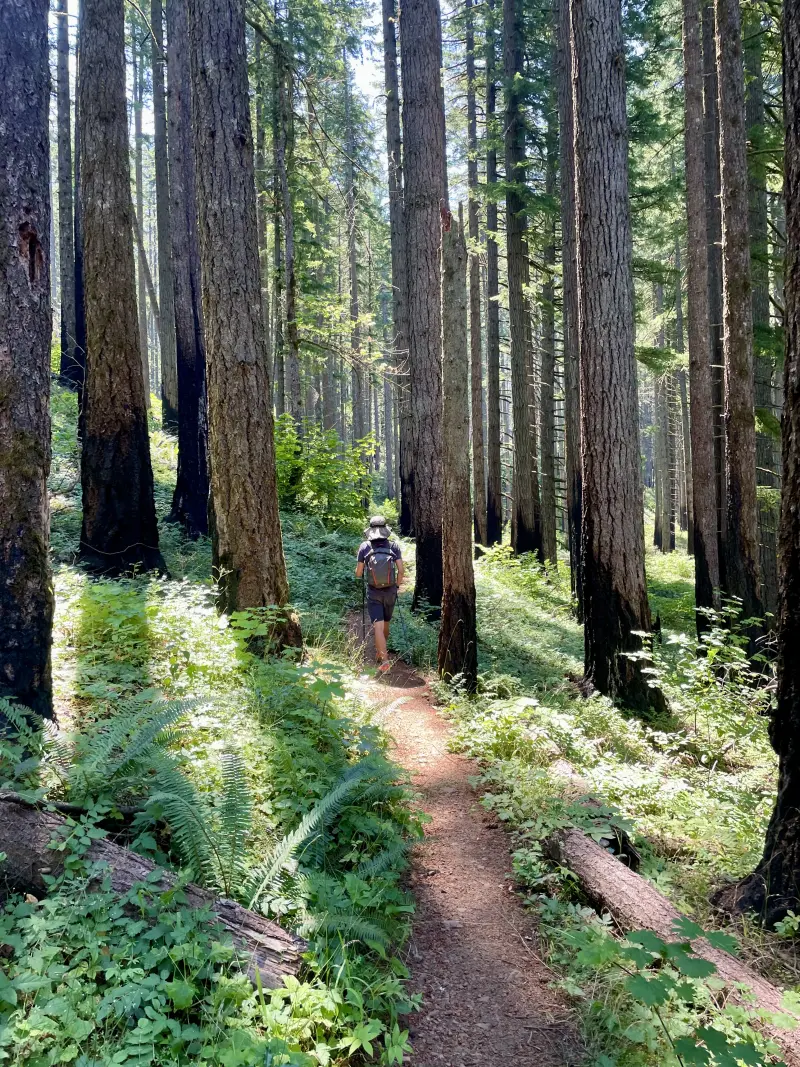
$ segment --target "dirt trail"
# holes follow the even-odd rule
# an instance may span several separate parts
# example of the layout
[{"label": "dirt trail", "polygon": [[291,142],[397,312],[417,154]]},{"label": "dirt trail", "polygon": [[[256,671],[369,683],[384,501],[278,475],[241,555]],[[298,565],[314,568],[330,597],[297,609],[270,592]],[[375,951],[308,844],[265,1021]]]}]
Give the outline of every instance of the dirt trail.
[{"label": "dirt trail", "polygon": [[[413,1067],[473,1067],[506,1064],[512,1067],[566,1067],[582,1063],[582,1046],[565,1002],[549,986],[555,977],[538,955],[535,928],[512,889],[508,837],[478,805],[468,779],[478,771],[475,764],[447,751],[448,727],[435,711],[424,679],[400,661],[385,676],[364,683],[364,694],[379,710],[379,718],[395,740],[392,757],[409,771],[423,808],[431,816],[422,845],[415,850],[408,882],[418,902],[408,954],[413,989],[423,994],[423,1010],[410,1021]],[[374,663],[374,647],[369,639],[365,645],[366,662]],[[360,638],[360,617],[353,630]]]}]

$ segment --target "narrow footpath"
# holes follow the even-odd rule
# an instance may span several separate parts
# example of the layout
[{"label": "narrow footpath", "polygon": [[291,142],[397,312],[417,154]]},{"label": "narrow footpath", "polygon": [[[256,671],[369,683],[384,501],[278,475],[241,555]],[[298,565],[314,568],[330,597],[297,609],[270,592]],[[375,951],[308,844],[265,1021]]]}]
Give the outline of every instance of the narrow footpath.
[{"label": "narrow footpath", "polygon": [[[408,883],[416,898],[417,908],[407,955],[414,990],[423,993],[423,1009],[410,1020],[413,1067],[569,1067],[584,1061],[580,1039],[565,1000],[550,986],[555,977],[539,955],[534,923],[513,891],[508,837],[477,801],[468,779],[479,771],[474,763],[448,752],[448,725],[436,714],[427,685],[420,675],[398,660],[384,677],[362,680],[361,693],[377,708],[379,720],[394,739],[392,757],[408,771],[423,808],[432,818],[425,831],[425,842],[414,850]],[[369,636],[364,645],[365,662],[374,664],[374,644]],[[350,629],[360,639],[360,619]]]}]

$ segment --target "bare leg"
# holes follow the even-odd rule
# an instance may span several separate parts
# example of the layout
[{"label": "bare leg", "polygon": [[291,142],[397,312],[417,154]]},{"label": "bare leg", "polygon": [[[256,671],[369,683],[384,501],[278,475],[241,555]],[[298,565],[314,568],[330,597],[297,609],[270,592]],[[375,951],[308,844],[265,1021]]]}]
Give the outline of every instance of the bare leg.
[{"label": "bare leg", "polygon": [[390,621],[384,621],[384,635],[385,643],[387,647],[387,657],[388,655],[388,647],[390,635]]},{"label": "bare leg", "polygon": [[385,621],[377,621],[373,624],[377,659],[379,663],[384,662],[388,657],[385,632]]}]

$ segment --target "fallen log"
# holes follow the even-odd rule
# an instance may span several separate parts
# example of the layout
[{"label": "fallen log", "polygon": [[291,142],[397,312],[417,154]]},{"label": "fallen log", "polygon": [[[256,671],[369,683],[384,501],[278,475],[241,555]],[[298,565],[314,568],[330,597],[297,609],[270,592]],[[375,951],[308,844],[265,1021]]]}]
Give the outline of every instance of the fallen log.
[{"label": "fallen log", "polygon": [[[249,976],[255,983],[257,971],[264,988],[281,986],[283,976],[297,974],[306,943],[276,924],[230,900],[219,897],[191,883],[182,890],[191,908],[209,908],[215,922],[230,934],[235,948],[247,954]],[[6,854],[0,873],[9,887],[41,897],[48,893],[44,875],[58,876],[63,866],[64,854],[49,847],[50,843],[66,825],[61,816],[6,799],[0,801],[0,850]],[[133,852],[106,839],[101,839],[92,843],[87,855],[88,861],[101,863],[106,867],[111,887],[116,893],[125,894],[136,884],[144,881],[157,869],[154,864]],[[165,892],[178,881],[173,873],[164,870],[160,880],[150,884],[155,892]]]},{"label": "fallen log", "polygon": [[[680,913],[669,900],[641,876],[635,873],[578,829],[569,828],[555,832],[543,842],[543,851],[548,858],[571,871],[576,877],[585,895],[598,910],[608,912],[623,931],[648,929],[665,941],[682,940],[674,929],[674,922],[680,918]],[[732,987],[730,996],[742,1004],[746,1000],[734,987],[738,982],[748,987],[756,1006],[769,1012],[789,1014],[782,1006],[783,991],[766,980],[736,957],[711,945],[705,939],[697,939],[691,943],[695,954],[715,964],[719,978]],[[800,1067],[800,1031],[768,1025],[762,1028],[781,1046],[786,1063],[791,1067]]]},{"label": "fallen log", "polygon": [[[549,768],[550,772],[568,784],[570,793],[576,802],[590,809],[602,809],[603,805],[597,796],[592,793],[591,787],[565,759],[557,759]],[[611,825],[612,836],[601,838],[600,845],[624,862],[634,871],[638,871],[641,861],[641,855],[633,844],[628,834],[623,828]]]}]

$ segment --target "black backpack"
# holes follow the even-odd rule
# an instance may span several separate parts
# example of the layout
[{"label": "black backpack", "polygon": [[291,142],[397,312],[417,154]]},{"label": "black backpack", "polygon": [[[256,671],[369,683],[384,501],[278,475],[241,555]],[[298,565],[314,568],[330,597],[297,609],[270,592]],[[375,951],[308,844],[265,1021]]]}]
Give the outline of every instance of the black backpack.
[{"label": "black backpack", "polygon": [[370,550],[364,561],[368,585],[374,589],[381,589],[390,588],[397,585],[398,570],[395,556],[389,541],[380,541],[371,543]]}]

